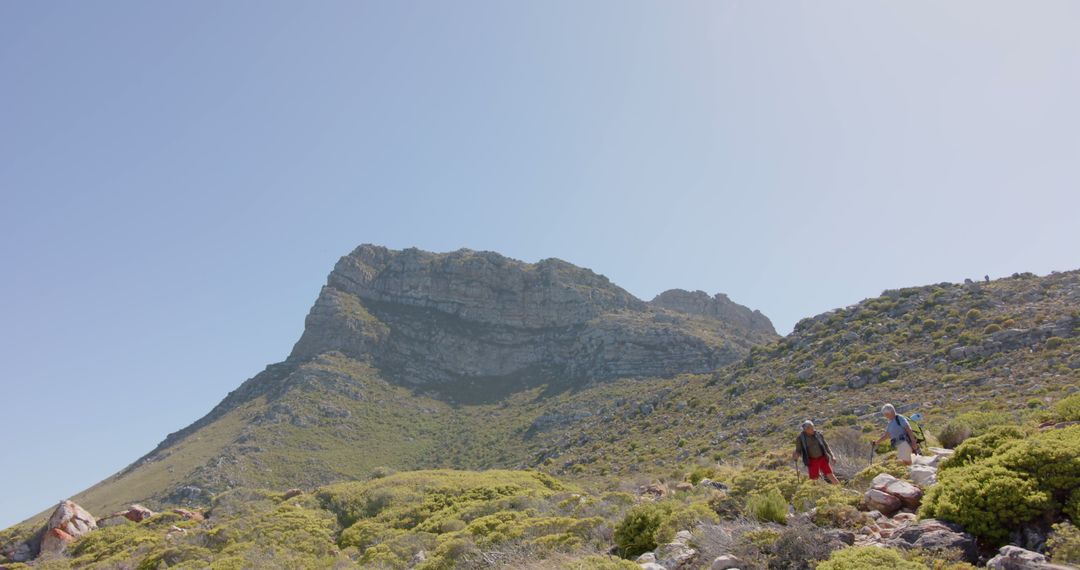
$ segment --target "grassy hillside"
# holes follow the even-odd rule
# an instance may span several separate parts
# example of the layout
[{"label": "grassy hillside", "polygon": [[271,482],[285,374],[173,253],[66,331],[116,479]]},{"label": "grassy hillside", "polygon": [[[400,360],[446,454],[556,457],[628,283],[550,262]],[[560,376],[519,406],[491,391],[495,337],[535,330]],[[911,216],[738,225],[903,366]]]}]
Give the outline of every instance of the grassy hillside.
[{"label": "grassy hillside", "polygon": [[746,359],[708,375],[689,375],[651,382],[623,381],[557,397],[545,404],[557,427],[528,434],[526,444],[552,472],[603,475],[638,471],[658,472],[690,462],[752,457],[787,446],[802,419],[811,418],[828,431],[878,432],[883,426],[877,411],[885,402],[923,413],[928,430],[943,431],[957,416],[970,423],[1022,420],[1080,387],[1080,271],[1040,277],[1026,274],[987,283],[943,284],[888,291],[881,296],[801,321],[790,335],[774,343],[754,348]]}]

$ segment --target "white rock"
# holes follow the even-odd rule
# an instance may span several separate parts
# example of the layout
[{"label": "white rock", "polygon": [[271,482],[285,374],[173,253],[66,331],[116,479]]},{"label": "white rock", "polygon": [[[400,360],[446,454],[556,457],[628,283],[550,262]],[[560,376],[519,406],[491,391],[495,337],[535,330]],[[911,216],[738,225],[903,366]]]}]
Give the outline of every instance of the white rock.
[{"label": "white rock", "polygon": [[891,483],[899,480],[890,474],[886,473],[880,473],[879,475],[875,476],[871,483],[871,487],[880,491],[882,491]]},{"label": "white rock", "polygon": [[643,570],[669,570],[662,565],[655,563],[650,562],[649,563],[639,564]]},{"label": "white rock", "polygon": [[915,485],[923,489],[925,489],[937,483],[936,476],[937,470],[932,467],[924,465],[913,465],[910,469],[910,476]]},{"label": "white rock", "polygon": [[656,562],[656,555],[652,552],[646,552],[638,557],[635,561],[640,564],[648,563],[652,563]]},{"label": "white rock", "polygon": [[710,570],[737,570],[742,563],[743,562],[733,555],[729,554],[718,556],[712,563]]}]

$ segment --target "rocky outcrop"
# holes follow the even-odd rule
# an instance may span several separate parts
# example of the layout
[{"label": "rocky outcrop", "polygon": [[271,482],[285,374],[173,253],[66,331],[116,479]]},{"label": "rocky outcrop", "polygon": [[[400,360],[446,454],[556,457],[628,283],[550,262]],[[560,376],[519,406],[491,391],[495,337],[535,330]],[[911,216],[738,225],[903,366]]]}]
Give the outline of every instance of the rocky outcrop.
[{"label": "rocky outcrop", "polygon": [[650,303],[651,305],[683,313],[717,319],[749,333],[755,332],[775,335],[776,332],[770,320],[758,310],[753,310],[732,301],[723,292],[710,297],[705,291],[688,291],[680,289],[672,289],[657,295]]},{"label": "rocky outcrop", "polygon": [[32,538],[5,551],[4,555],[13,562],[26,562],[43,555],[57,555],[63,552],[70,543],[97,528],[97,520],[79,505],[69,500],[61,502],[53,512],[44,526]]},{"label": "rocky outcrop", "polygon": [[1019,329],[1015,328],[1002,330],[990,334],[978,344],[957,346],[949,350],[948,357],[953,360],[961,360],[978,357],[986,357],[1002,351],[1013,350],[1032,347],[1053,337],[1062,338],[1067,338],[1072,336],[1080,323],[1080,318],[1072,317],[1064,317],[1053,323],[1043,325],[1029,329]]},{"label": "rocky outcrop", "polygon": [[966,561],[974,563],[978,558],[978,549],[975,538],[964,530],[958,525],[934,519],[925,519],[894,532],[891,540],[887,541],[888,545],[901,548],[918,548],[934,552],[957,551],[962,553]]},{"label": "rocky outcrop", "polygon": [[339,260],[306,320],[305,330],[288,361],[303,361],[333,350],[374,364],[389,378],[402,384],[438,388],[512,389],[531,384],[630,377],[666,376],[687,372],[705,372],[740,358],[752,344],[777,338],[767,318],[720,295],[695,304],[697,294],[668,292],[647,304],[596,273],[553,258],[530,265],[495,253],[464,250],[439,254],[412,249],[397,251],[366,244]]},{"label": "rocky outcrop", "polygon": [[986,565],[986,569],[997,570],[1070,570],[1071,567],[1052,564],[1047,561],[1045,555],[1012,545],[1008,545],[1001,548],[998,554],[989,560]]}]

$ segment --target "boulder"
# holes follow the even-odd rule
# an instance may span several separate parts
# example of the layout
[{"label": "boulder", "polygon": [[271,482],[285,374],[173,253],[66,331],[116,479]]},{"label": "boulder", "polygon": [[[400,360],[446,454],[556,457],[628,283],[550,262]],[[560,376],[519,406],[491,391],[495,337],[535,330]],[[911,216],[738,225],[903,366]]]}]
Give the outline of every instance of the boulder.
[{"label": "boulder", "polygon": [[1042,554],[1011,545],[1008,545],[1001,548],[996,556],[990,559],[987,563],[986,568],[996,570],[1017,570],[1042,569],[1050,567],[1047,563],[1046,557]]},{"label": "boulder", "polygon": [[900,510],[903,505],[900,499],[892,495],[876,489],[869,489],[864,497],[864,503],[870,509],[876,510],[887,516],[891,515]]},{"label": "boulder", "polygon": [[945,458],[951,457],[955,452],[954,450],[945,448],[935,447],[930,447],[926,449],[933,455],[938,456]]},{"label": "boulder", "polygon": [[943,456],[931,454],[932,455],[913,455],[912,458],[913,465],[918,466],[926,466],[934,468],[937,468]]},{"label": "boulder", "polygon": [[963,530],[960,526],[935,519],[925,519],[896,532],[888,543],[889,545],[904,548],[920,548],[932,551],[954,550],[962,552],[968,562],[975,563],[978,558],[978,551],[975,538]]},{"label": "boulder", "polygon": [[743,562],[735,556],[730,554],[726,554],[717,557],[713,562],[709,570],[732,570],[740,568],[743,564]]},{"label": "boulder", "polygon": [[889,483],[884,489],[884,492],[898,498],[903,503],[904,507],[914,510],[919,507],[923,493],[921,489],[905,481],[897,480]]},{"label": "boulder", "polygon": [[692,491],[694,487],[691,483],[685,482],[681,482],[675,485],[675,490],[681,492],[688,492]]},{"label": "boulder", "polygon": [[51,515],[46,526],[47,530],[58,529],[75,538],[79,537],[97,528],[96,519],[88,512],[72,501],[66,500],[61,502]]},{"label": "boulder", "polygon": [[135,504],[130,506],[127,510],[120,513],[124,518],[137,523],[153,516],[155,513],[150,509],[138,504]]},{"label": "boulder", "polygon": [[640,565],[643,570],[669,570],[661,565],[653,562],[647,562]]},{"label": "boulder", "polygon": [[635,561],[637,564],[656,563],[656,557],[655,553],[651,552],[647,552],[640,555]]},{"label": "boulder", "polygon": [[876,489],[883,492],[890,483],[900,480],[890,474],[886,473],[880,473],[879,475],[875,476],[871,483],[871,488]]},{"label": "boulder", "polygon": [[[61,502],[50,516],[40,535],[40,544],[38,544],[35,553],[35,545],[31,544],[29,551],[31,557],[43,554],[61,554],[71,542],[97,528],[97,521],[91,514],[72,501],[66,500]],[[19,554],[24,555],[24,551]]]},{"label": "boulder", "polygon": [[51,528],[46,531],[42,537],[39,555],[58,555],[62,553],[70,543],[74,542],[76,538],[68,533],[58,528]]},{"label": "boulder", "polygon": [[286,491],[283,498],[287,500],[294,498],[303,494],[302,490],[297,488],[293,488]]},{"label": "boulder", "polygon": [[923,489],[925,489],[937,483],[936,477],[937,469],[926,465],[913,465],[910,469],[910,476],[915,485]]}]

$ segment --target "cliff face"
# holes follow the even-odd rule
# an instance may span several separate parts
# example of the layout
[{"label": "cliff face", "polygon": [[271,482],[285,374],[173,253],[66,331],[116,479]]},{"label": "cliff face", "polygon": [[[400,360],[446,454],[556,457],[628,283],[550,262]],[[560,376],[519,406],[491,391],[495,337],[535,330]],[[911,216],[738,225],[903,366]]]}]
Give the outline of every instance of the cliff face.
[{"label": "cliff face", "polygon": [[372,363],[397,384],[444,389],[462,387],[508,388],[539,383],[561,383],[632,376],[661,376],[710,370],[743,356],[749,345],[774,339],[775,333],[765,316],[718,296],[712,300],[713,311],[691,311],[661,303],[645,303],[596,273],[553,258],[531,265],[495,253],[464,250],[439,254],[412,249],[399,251],[364,244],[338,262],[306,320],[305,331],[288,359],[297,363],[334,350]]}]

